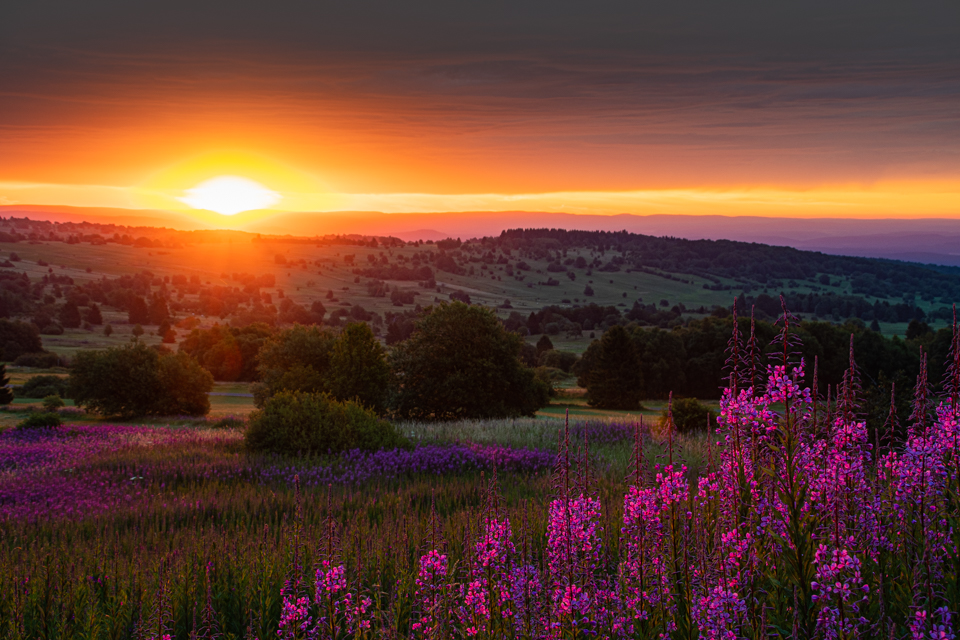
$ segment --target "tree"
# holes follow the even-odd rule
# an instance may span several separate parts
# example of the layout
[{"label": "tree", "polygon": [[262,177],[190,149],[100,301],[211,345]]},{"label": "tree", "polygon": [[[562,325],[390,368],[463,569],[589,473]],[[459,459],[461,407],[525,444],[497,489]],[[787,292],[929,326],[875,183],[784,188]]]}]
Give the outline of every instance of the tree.
[{"label": "tree", "polygon": [[243,327],[227,327],[216,324],[208,329],[194,328],[180,343],[179,350],[192,356],[219,381],[257,381],[257,358],[261,348],[266,341],[275,331],[263,323],[254,323]]},{"label": "tree", "polygon": [[385,357],[385,352],[368,325],[364,323],[352,323],[347,325],[333,346],[327,378],[327,386],[331,395],[339,401],[355,400],[378,413],[383,413],[390,375],[390,370]]},{"label": "tree", "polygon": [[314,393],[327,391],[325,377],[330,364],[330,358],[336,337],[331,331],[314,326],[296,325],[278,333],[264,343],[260,351],[258,369],[261,381],[252,388],[258,408],[270,397],[282,390],[297,391]]},{"label": "tree", "polygon": [[519,358],[523,338],[513,333],[507,332],[494,313],[486,308],[456,303],[441,303],[416,323],[416,329],[409,339],[399,344],[391,355],[391,361],[398,385],[395,406],[396,414],[404,418],[429,419],[495,418],[531,415],[549,402],[549,389],[543,383],[536,381],[533,370],[523,367]]},{"label": "tree", "polygon": [[159,355],[157,351],[143,344],[133,343],[103,351],[79,351],[74,358],[70,376],[71,393],[76,404],[87,410],[110,416],[131,417],[153,414],[159,389]]},{"label": "tree", "polygon": [[6,405],[11,403],[14,397],[13,393],[9,386],[10,382],[10,379],[6,372],[5,364],[0,364],[0,405]]},{"label": "tree", "polygon": [[184,353],[164,355],[160,357],[158,375],[161,392],[156,410],[159,415],[204,415],[209,412],[210,406],[208,393],[213,388],[213,377],[195,359]]},{"label": "tree", "polygon": [[637,410],[640,406],[642,375],[633,342],[626,330],[621,325],[615,325],[605,332],[600,342],[599,353],[586,381],[590,405],[606,409]]},{"label": "tree", "polygon": [[150,320],[150,311],[145,301],[140,296],[133,296],[130,300],[128,308],[128,322],[131,324],[149,324]]},{"label": "tree", "polygon": [[68,300],[62,307],[59,313],[59,321],[62,326],[66,328],[76,328],[80,327],[82,320],[79,308],[75,302]]},{"label": "tree", "polygon": [[104,328],[103,334],[107,337],[111,336],[113,332],[113,328],[112,325],[107,324]]},{"label": "tree", "polygon": [[0,359],[11,362],[24,353],[34,353],[43,351],[42,343],[38,328],[32,324],[19,321],[13,321],[6,319],[0,319],[0,347],[2,351]]},{"label": "tree", "polygon": [[196,361],[185,354],[160,355],[158,351],[141,343],[132,343],[101,351],[81,351],[76,354],[70,372],[70,391],[77,405],[106,416],[133,417],[149,415],[172,415],[176,414],[203,415],[210,409],[207,394],[212,388],[212,377]]},{"label": "tree", "polygon": [[161,295],[157,294],[153,296],[148,308],[149,318],[149,324],[160,324],[169,319],[169,310],[165,298]]},{"label": "tree", "polygon": [[89,324],[98,326],[103,323],[102,316],[99,306],[94,303],[91,303],[84,313],[83,316],[83,320]]},{"label": "tree", "polygon": [[553,350],[554,346],[552,342],[548,336],[545,333],[538,341],[536,344],[536,348],[538,356],[546,351]]}]

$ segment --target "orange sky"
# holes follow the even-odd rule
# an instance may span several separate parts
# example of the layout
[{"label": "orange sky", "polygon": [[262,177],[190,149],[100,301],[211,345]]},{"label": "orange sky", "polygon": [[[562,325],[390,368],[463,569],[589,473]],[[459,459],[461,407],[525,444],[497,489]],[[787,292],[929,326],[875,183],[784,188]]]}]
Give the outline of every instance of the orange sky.
[{"label": "orange sky", "polygon": [[185,2],[138,9],[119,1],[17,7],[0,26],[0,203],[185,209],[176,198],[205,178],[228,174],[252,178],[284,196],[275,208],[294,211],[377,210],[385,212],[507,210],[845,217],[951,217],[960,215],[960,80],[957,75],[956,7],[946,4],[913,13],[896,3],[854,3],[842,10],[817,2],[803,12],[756,3],[737,16],[704,5],[693,15],[652,3],[624,4],[588,12],[551,3],[459,9],[437,1],[403,9],[382,1],[323,11],[303,6],[295,11],[212,3],[221,13]]}]

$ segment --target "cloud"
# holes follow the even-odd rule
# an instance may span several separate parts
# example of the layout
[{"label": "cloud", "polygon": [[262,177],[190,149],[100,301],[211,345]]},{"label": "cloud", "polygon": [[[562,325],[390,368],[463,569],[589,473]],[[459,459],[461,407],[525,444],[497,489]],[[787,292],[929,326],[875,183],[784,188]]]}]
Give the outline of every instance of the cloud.
[{"label": "cloud", "polygon": [[953,33],[960,14],[957,3],[811,2],[796,7],[772,3],[711,3],[613,2],[589,7],[576,3],[504,3],[388,2],[252,4],[218,2],[147,5],[94,1],[17,6],[0,25],[0,131],[6,152],[0,160],[0,179],[131,182],[160,163],[213,146],[243,147],[296,159],[345,190],[472,192],[659,188],[716,184],[866,182],[899,176],[948,176],[960,169],[960,77],[956,75],[960,46]]}]

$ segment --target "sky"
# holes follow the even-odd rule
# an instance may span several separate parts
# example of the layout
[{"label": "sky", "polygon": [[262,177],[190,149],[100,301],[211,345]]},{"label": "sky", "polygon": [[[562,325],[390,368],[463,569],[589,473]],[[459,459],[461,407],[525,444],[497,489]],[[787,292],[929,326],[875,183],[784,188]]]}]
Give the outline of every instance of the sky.
[{"label": "sky", "polygon": [[[960,3],[943,2],[802,2],[478,2],[362,0],[339,2],[166,1],[92,0],[63,2],[11,1],[0,6],[0,203],[190,210],[191,190],[212,177],[232,176],[254,181],[275,194],[270,208],[283,211],[447,212],[524,210],[600,214],[687,214],[810,217],[960,217]],[[213,225],[229,226],[253,219],[196,213]]]}]

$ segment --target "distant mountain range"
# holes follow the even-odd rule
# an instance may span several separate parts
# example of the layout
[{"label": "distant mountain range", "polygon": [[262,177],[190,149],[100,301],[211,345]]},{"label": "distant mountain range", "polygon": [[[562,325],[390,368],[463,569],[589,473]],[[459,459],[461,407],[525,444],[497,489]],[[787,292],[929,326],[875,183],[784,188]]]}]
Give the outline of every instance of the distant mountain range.
[{"label": "distant mountain range", "polygon": [[[692,239],[725,239],[785,246],[837,255],[881,258],[960,267],[960,210],[957,219],[806,219],[788,218],[656,215],[580,215],[545,212],[506,211],[502,212],[467,212],[387,214],[379,212],[332,212],[310,213],[279,212],[244,226],[245,231],[303,236],[352,233],[390,235],[409,241],[415,239],[436,240],[448,237],[466,238],[496,235],[506,228],[554,228],[607,231],[625,230],[636,233]],[[153,210],[115,209],[33,205],[0,205],[0,215],[75,222],[83,221],[189,230],[211,228],[188,214]]]}]

